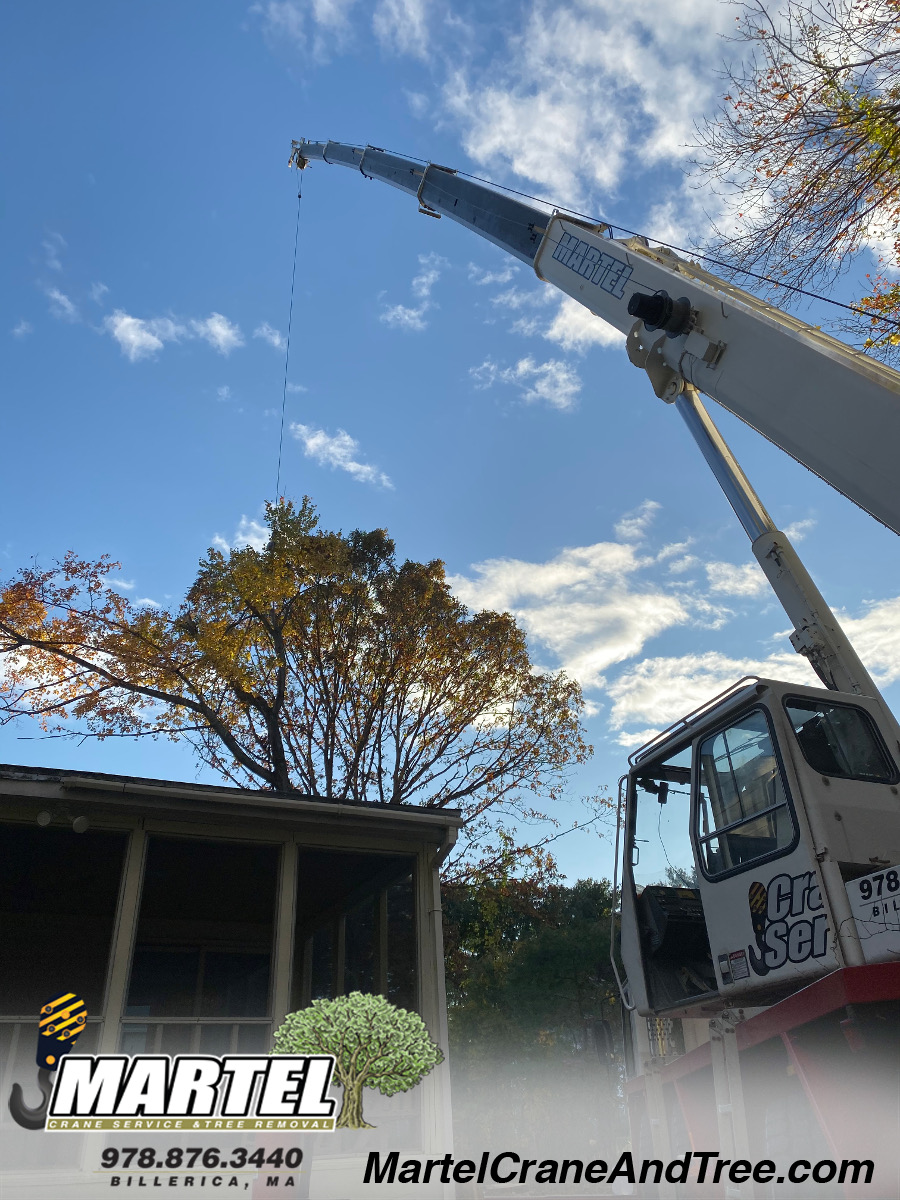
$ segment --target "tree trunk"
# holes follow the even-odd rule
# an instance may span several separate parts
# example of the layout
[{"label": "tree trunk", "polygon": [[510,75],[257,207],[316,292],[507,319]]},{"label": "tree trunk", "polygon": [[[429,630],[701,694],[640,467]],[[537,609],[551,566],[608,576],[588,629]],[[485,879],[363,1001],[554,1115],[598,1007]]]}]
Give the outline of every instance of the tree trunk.
[{"label": "tree trunk", "polygon": [[344,1094],[342,1107],[335,1128],[361,1129],[366,1128],[375,1128],[363,1119],[362,1108],[362,1099],[363,1085],[361,1081],[344,1086]]}]

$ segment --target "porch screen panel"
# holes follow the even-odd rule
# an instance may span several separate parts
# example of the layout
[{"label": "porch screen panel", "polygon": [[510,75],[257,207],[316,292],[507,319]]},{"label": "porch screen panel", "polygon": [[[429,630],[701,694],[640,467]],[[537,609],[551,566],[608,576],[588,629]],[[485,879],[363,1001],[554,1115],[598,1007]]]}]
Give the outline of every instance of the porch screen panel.
[{"label": "porch screen panel", "polygon": [[272,945],[279,850],[278,846],[150,836],[126,1012],[126,1017],[169,1018],[262,1018],[268,1015]]},{"label": "porch screen panel", "polygon": [[357,991],[385,994],[392,1003],[414,1010],[417,1004],[417,967],[412,856],[302,848],[298,856],[297,915],[292,1006],[296,1010],[319,998],[328,998]]},{"label": "porch screen panel", "polygon": [[84,1000],[90,1016],[100,1016],[127,839],[127,833],[88,830],[80,835],[69,828],[43,827],[3,823],[0,827],[0,1015],[36,1017],[42,1005],[55,993],[74,992]]}]

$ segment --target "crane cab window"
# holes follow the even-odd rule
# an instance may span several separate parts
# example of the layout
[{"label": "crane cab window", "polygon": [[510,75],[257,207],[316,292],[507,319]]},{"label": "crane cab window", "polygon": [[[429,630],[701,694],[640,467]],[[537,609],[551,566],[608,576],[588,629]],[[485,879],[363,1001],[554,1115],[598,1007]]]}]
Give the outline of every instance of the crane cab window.
[{"label": "crane cab window", "polygon": [[781,766],[778,760],[767,718],[763,710],[755,710],[701,742],[698,755],[699,765],[698,842],[704,872],[711,877],[729,874],[789,847],[794,839],[794,827]]},{"label": "crane cab window", "polygon": [[841,778],[894,784],[898,778],[896,768],[890,760],[871,717],[863,710],[855,706],[801,697],[786,697],[784,705],[804,757],[809,765],[819,774]]}]

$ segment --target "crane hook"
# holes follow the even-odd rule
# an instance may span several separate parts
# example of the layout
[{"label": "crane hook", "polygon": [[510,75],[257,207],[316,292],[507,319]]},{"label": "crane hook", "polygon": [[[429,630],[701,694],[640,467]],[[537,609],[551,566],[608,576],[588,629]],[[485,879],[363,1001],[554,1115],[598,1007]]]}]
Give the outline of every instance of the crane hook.
[{"label": "crane hook", "polygon": [[50,1076],[56,1070],[62,1057],[69,1052],[85,1028],[87,1017],[87,1010],[83,1000],[73,992],[55,994],[41,1009],[36,1057],[38,1085],[42,1093],[42,1103],[35,1108],[26,1105],[21,1085],[13,1082],[8,1103],[10,1114],[18,1125],[30,1130],[36,1130],[44,1127],[54,1086]]},{"label": "crane hook", "polygon": [[37,1074],[37,1081],[43,1097],[42,1102],[36,1107],[32,1108],[25,1104],[23,1090],[20,1084],[15,1081],[12,1085],[8,1105],[11,1116],[21,1127],[31,1130],[38,1130],[44,1128],[50,1100],[53,1089],[53,1083],[51,1079],[51,1072],[44,1068],[40,1068]]}]

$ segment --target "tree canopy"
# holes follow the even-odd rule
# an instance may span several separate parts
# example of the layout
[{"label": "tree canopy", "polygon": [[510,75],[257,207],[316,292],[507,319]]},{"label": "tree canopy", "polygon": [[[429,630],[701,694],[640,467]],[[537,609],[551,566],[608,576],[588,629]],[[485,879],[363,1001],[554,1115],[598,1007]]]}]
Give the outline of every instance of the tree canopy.
[{"label": "tree canopy", "polygon": [[322,531],[312,502],[267,505],[268,540],[261,548],[209,549],[183,602],[174,609],[134,605],[111,585],[112,560],[84,561],[72,553],[48,568],[25,567],[0,589],[0,721],[33,715],[49,733],[77,730],[78,736],[162,736],[190,740],[203,760],[235,784],[342,800],[462,807],[470,822],[499,800],[507,811],[529,812],[534,795],[555,798],[563,785],[567,764],[584,761],[590,751],[581,734],[581,690],[572,679],[532,668],[523,634],[510,614],[470,612],[450,593],[441,561],[396,563],[394,544],[384,530],[343,534]]},{"label": "tree canopy", "polygon": [[443,1053],[431,1038],[423,1021],[417,1014],[394,1006],[381,996],[356,992],[330,1000],[319,999],[303,1010],[289,1014],[274,1036],[273,1053],[286,1054],[326,1053],[335,1055],[335,1077],[344,1090],[343,1104],[335,1128],[371,1128],[363,1119],[362,1094],[365,1087],[389,1096],[412,1088],[443,1060]]},{"label": "tree canopy", "polygon": [[839,322],[869,350],[888,360],[900,356],[900,286],[888,268],[900,260],[900,0],[793,0],[771,12],[762,0],[740,5],[735,39],[743,52],[742,62],[728,72],[728,90],[719,112],[700,128],[700,172],[729,196],[727,228],[714,248],[739,270],[763,273],[777,284],[800,286],[830,281],[866,246],[881,254],[881,270],[864,285],[869,292],[856,303],[863,311]]},{"label": "tree canopy", "polygon": [[609,934],[612,897],[608,881],[582,880],[570,887],[548,878],[542,884],[508,875],[474,883],[445,885],[443,895],[445,920],[448,1003],[455,1048],[465,1041],[499,1041],[519,1049],[561,1044],[569,1054],[592,1042],[595,1025],[610,1018],[616,1010],[616,990],[609,962]]}]

